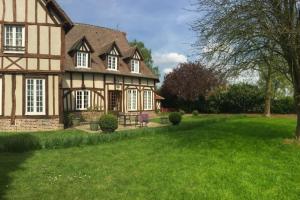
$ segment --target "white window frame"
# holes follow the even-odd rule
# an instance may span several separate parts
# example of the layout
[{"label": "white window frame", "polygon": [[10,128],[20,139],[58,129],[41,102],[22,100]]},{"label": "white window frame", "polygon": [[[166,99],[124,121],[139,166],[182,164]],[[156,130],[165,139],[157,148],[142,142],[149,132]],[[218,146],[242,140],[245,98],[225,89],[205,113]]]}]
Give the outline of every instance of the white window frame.
[{"label": "white window frame", "polygon": [[[25,26],[17,25],[4,25],[4,51],[6,53],[25,53]],[[21,28],[21,37],[19,38],[21,45],[19,43],[17,46],[18,41],[17,36],[17,29],[20,28]],[[8,29],[11,28],[11,32],[10,34],[11,38],[8,39],[7,37],[9,33],[8,34]],[[15,50],[13,49],[9,49],[9,47],[12,48],[16,48]],[[5,48],[8,48],[7,51]],[[17,49],[20,48],[19,50]]]},{"label": "white window frame", "polygon": [[75,67],[80,68],[88,68],[89,66],[89,58],[90,56],[88,52],[80,52],[80,51],[76,53],[76,64],[77,66]]},{"label": "white window frame", "polygon": [[144,110],[149,110],[147,111],[152,110],[153,110],[153,91],[149,90],[145,90],[144,93]]},{"label": "white window frame", "polygon": [[131,72],[134,73],[140,73],[140,61],[135,59],[132,59],[131,62]]},{"label": "white window frame", "polygon": [[[75,102],[76,100],[75,104],[76,104],[75,106],[76,110],[81,111],[85,111],[89,109],[90,107],[90,94],[91,94],[89,90],[77,90],[75,94]],[[87,100],[87,104],[85,104],[85,101]],[[87,99],[84,99],[86,98],[87,96]],[[80,96],[80,100],[79,98]]]},{"label": "white window frame", "polygon": [[[25,114],[28,115],[35,115],[37,116],[42,115],[46,115],[46,83],[45,79],[33,78],[27,78],[26,81],[26,104],[26,110]],[[32,81],[32,92],[30,96],[32,97],[31,103],[32,103],[30,107],[32,107],[32,109],[30,112],[28,107],[30,102],[28,101],[29,99],[29,92],[30,92],[28,87],[29,81]],[[42,90],[40,91],[37,90],[38,81],[42,83]],[[42,97],[41,101],[38,101],[38,96],[40,96]],[[38,106],[37,104],[42,102],[42,106]],[[41,92],[41,94],[37,96],[37,92]],[[42,109],[42,111],[38,111],[38,107],[40,109]]]},{"label": "white window frame", "polygon": [[108,63],[108,69],[110,70],[117,71],[118,69],[118,57],[116,56],[108,55],[107,61]]},{"label": "white window frame", "polygon": [[136,89],[129,89],[127,92],[127,107],[128,111],[137,111],[138,97],[138,90]]}]

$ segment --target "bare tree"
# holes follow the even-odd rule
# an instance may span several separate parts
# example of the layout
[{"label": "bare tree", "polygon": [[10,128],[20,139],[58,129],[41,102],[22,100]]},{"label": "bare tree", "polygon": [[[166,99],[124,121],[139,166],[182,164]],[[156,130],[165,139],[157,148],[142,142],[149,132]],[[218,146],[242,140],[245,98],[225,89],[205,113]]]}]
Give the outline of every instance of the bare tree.
[{"label": "bare tree", "polygon": [[203,14],[195,23],[193,27],[199,34],[199,39],[196,45],[201,51],[201,57],[211,62],[213,66],[226,71],[232,71],[252,69],[257,66],[257,58],[262,55],[272,55],[270,58],[277,60],[276,65],[273,64],[268,66],[272,71],[277,71],[283,74],[292,81],[293,85],[298,119],[297,121],[296,136],[300,140],[300,26],[299,9],[297,0],[216,0],[197,0],[198,11]]}]

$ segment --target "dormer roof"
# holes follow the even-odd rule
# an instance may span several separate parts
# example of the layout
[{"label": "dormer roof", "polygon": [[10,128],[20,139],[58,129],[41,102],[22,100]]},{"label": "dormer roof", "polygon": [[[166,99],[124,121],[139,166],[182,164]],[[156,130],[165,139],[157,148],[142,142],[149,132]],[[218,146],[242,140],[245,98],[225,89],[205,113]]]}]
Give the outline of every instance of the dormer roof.
[{"label": "dormer roof", "polygon": [[71,54],[77,51],[82,51],[89,52],[93,53],[94,51],[93,47],[92,47],[84,35],[83,38],[80,39],[76,42],[74,44],[69,51],[70,54],[71,52]]},{"label": "dormer roof", "polygon": [[[117,41],[114,41],[108,44],[102,46],[104,47],[101,47],[99,54],[101,56],[105,54],[106,55],[111,54],[120,56],[124,56],[123,55],[121,51],[116,42]],[[116,53],[111,53],[113,51]]]},{"label": "dormer roof", "polygon": [[126,50],[128,51],[124,53],[124,59],[128,59],[137,58],[136,55],[137,54],[139,55],[137,56],[141,59],[139,60],[144,60],[142,53],[140,51],[136,45],[135,47],[133,47],[128,50]]}]

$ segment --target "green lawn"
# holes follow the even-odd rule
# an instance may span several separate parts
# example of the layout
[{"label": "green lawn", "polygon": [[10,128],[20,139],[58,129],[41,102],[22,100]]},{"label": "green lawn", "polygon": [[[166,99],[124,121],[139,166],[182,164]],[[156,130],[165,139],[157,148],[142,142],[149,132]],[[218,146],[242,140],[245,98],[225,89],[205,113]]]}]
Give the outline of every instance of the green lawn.
[{"label": "green lawn", "polygon": [[[55,150],[44,150],[20,154],[0,153],[0,199],[52,199],[56,200],[61,199],[72,200],[76,199],[125,200],[147,199],[151,200],[204,199],[293,199],[298,200],[300,196],[300,146],[287,144],[282,141],[287,138],[292,138],[295,125],[295,119],[282,118],[268,119],[257,117],[249,117],[202,116],[185,118],[183,124],[178,127],[170,127],[152,130],[148,135],[99,145]],[[83,134],[75,132],[71,134]]]}]

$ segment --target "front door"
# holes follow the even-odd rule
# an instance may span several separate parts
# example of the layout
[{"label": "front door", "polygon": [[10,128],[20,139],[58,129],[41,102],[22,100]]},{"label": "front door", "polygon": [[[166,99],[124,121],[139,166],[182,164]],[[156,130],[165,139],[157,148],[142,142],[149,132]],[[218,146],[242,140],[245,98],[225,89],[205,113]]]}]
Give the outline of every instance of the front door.
[{"label": "front door", "polygon": [[122,96],[120,91],[109,91],[109,100],[108,111],[113,113],[117,114],[122,111],[122,106],[121,108],[122,102]]}]

